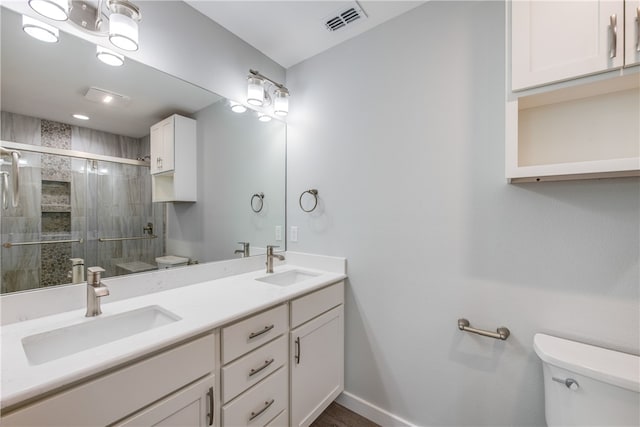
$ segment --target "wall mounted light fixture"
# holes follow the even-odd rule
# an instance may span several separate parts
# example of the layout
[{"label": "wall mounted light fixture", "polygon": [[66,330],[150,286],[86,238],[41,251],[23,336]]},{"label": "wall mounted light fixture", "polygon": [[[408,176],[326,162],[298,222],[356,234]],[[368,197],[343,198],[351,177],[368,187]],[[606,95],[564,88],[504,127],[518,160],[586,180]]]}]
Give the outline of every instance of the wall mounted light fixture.
[{"label": "wall mounted light fixture", "polygon": [[135,4],[128,0],[102,0],[94,1],[88,0],[84,1],[76,0],[29,0],[29,4],[34,11],[47,18],[59,21],[69,21],[79,28],[93,35],[108,36],[111,44],[125,51],[135,51],[139,49],[138,34],[138,23],[141,19],[140,9]]},{"label": "wall mounted light fixture", "polygon": [[288,105],[289,91],[285,86],[263,75],[258,71],[250,69],[248,77],[247,98],[247,103],[257,106],[270,106],[273,102],[274,114],[285,117],[288,113]]}]

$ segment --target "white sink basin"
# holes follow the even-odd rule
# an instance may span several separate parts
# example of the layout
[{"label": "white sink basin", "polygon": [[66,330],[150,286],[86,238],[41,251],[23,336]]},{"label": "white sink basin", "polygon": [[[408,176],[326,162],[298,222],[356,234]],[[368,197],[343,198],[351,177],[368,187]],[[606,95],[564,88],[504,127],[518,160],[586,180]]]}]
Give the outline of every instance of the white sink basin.
[{"label": "white sink basin", "polygon": [[277,273],[270,274],[264,277],[256,278],[256,280],[267,283],[280,286],[287,286],[292,285],[316,276],[321,275],[318,273],[295,269]]},{"label": "white sink basin", "polygon": [[37,365],[67,356],[85,350],[105,344],[143,332],[180,320],[181,318],[170,312],[158,306],[149,306],[127,312],[105,317],[100,317],[78,324],[29,336],[22,339],[23,347],[30,364]]}]

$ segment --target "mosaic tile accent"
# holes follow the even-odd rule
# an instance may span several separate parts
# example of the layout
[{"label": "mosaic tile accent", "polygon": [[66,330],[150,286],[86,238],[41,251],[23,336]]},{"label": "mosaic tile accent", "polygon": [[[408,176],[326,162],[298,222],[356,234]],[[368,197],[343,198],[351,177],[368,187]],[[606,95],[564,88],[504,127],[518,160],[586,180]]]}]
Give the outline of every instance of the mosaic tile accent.
[{"label": "mosaic tile accent", "polygon": [[70,212],[42,212],[42,233],[50,233],[71,232],[71,217]]},{"label": "mosaic tile accent", "polygon": [[42,181],[42,195],[41,200],[43,212],[71,212],[71,189],[70,191],[71,184],[70,182],[48,181]]},{"label": "mosaic tile accent", "polygon": [[[42,245],[41,250],[41,265],[42,263],[40,282],[42,286],[53,286],[72,282],[68,277],[68,273],[70,269],[71,247],[71,243],[61,243],[55,244]],[[61,240],[70,238],[70,235],[64,236],[65,235],[56,234],[54,239],[52,236],[43,235],[43,238],[54,240],[59,239]]]},{"label": "mosaic tile accent", "polygon": [[[41,135],[42,145],[48,147],[64,149],[71,149],[71,126],[66,124],[45,120],[41,120]],[[42,157],[42,170],[43,180],[71,182],[71,158],[63,156],[59,156],[44,154]]]}]

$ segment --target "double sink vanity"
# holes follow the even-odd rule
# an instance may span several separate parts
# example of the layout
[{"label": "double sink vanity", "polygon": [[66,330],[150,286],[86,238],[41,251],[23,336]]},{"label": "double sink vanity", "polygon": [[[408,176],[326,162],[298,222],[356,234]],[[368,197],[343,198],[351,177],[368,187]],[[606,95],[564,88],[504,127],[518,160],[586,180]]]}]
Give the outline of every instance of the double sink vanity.
[{"label": "double sink vanity", "polygon": [[85,317],[85,284],[55,288],[3,297],[1,423],[6,426],[37,425],[92,426],[96,425],[267,426],[308,426],[344,389],[344,284],[346,265],[345,259],[287,252],[284,261],[276,261],[273,273],[265,273],[263,256],[206,264],[102,280],[110,293],[102,302],[102,315]]}]

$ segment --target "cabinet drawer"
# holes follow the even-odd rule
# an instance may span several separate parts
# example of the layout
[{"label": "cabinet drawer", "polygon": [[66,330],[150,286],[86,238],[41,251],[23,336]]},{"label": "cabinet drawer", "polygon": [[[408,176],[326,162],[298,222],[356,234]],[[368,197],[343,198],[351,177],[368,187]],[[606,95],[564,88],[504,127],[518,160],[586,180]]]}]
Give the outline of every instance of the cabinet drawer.
[{"label": "cabinet drawer", "polygon": [[287,305],[282,305],[275,308],[241,321],[228,327],[222,329],[222,357],[223,365],[250,351],[274,339],[287,331],[288,321]]},{"label": "cabinet drawer", "polygon": [[288,346],[285,334],[274,341],[250,353],[222,368],[223,393],[222,400],[226,403],[276,370],[287,362]]},{"label": "cabinet drawer", "polygon": [[319,315],[344,302],[344,281],[340,282],[297,299],[291,302],[291,327],[294,328],[303,323]]},{"label": "cabinet drawer", "polygon": [[287,370],[283,367],[269,377],[228,404],[224,406],[222,411],[223,421],[223,425],[231,427],[238,426],[264,426],[278,414],[282,411],[287,408],[288,400],[288,396],[287,389],[288,385],[287,376]]},{"label": "cabinet drawer", "polygon": [[162,398],[184,386],[206,375],[214,370],[214,359],[215,339],[212,334],[201,338],[116,371],[60,393],[2,417],[2,424],[8,426],[84,426],[107,425],[121,419],[139,409]]},{"label": "cabinet drawer", "polygon": [[268,423],[265,427],[288,427],[289,423],[288,417],[289,418],[287,410],[284,410],[275,418]]}]

